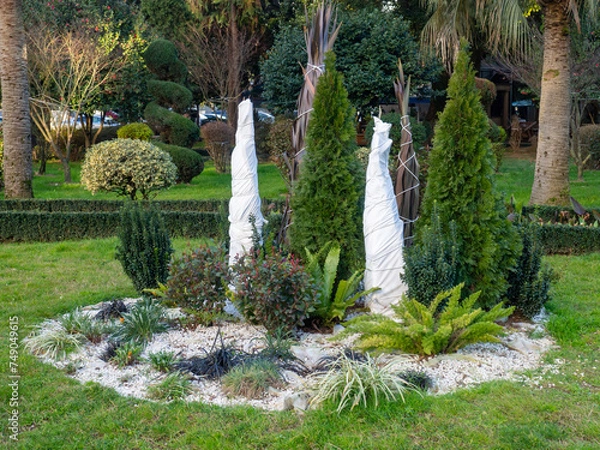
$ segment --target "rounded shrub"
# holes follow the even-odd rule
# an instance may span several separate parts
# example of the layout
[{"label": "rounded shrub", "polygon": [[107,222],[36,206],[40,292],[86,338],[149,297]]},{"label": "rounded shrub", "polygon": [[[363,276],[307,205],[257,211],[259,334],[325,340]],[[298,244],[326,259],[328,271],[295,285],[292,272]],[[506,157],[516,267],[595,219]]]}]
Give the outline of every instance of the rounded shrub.
[{"label": "rounded shrub", "polygon": [[187,69],[184,63],[178,57],[177,49],[171,41],[163,39],[157,39],[150,44],[144,53],[144,61],[151,72],[155,74],[158,78],[179,83],[185,80],[187,73]]},{"label": "rounded shrub", "polygon": [[235,130],[229,125],[221,121],[217,121],[208,123],[202,127],[201,131],[203,140],[205,141],[205,148],[214,162],[215,170],[219,173],[224,173],[228,172],[231,157],[231,153],[234,145],[235,137]]},{"label": "rounded shrub", "polygon": [[143,123],[131,123],[120,127],[117,131],[117,137],[121,139],[136,139],[145,141],[149,141],[152,137],[153,133],[152,129],[147,125]]},{"label": "rounded shrub", "polygon": [[191,104],[193,100],[193,93],[183,85],[169,81],[149,80],[147,84],[149,93],[154,97],[159,104],[172,109],[177,112],[184,112]]},{"label": "rounded shrub", "polygon": [[196,152],[188,148],[156,142],[155,145],[168,153],[177,167],[178,173],[177,183],[190,183],[192,179],[202,173],[204,169],[204,162],[202,157]]},{"label": "rounded shrub", "polygon": [[175,183],[177,175],[177,168],[168,153],[148,142],[139,140],[127,139],[117,139],[92,146],[88,151],[81,170],[81,182],[83,186],[94,194],[101,191],[113,192],[134,200],[139,192],[143,199],[148,199],[152,192],[167,188]]},{"label": "rounded shrub", "polygon": [[190,147],[198,140],[200,131],[198,127],[191,120],[160,106],[156,102],[152,102],[147,105],[144,112],[144,116],[150,126],[160,133],[164,140],[170,144],[185,147]]}]

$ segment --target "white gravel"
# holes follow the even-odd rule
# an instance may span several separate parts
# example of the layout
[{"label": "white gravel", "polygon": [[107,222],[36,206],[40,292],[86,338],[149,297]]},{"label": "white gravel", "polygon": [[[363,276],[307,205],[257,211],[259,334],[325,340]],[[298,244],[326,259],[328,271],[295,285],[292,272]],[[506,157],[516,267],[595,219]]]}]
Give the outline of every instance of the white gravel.
[{"label": "white gravel", "polygon": [[[540,375],[534,376],[522,372],[543,367],[541,372],[558,370],[561,362],[557,360],[550,364],[543,365],[543,355],[556,344],[548,337],[542,323],[513,323],[500,343],[486,343],[470,345],[451,355],[439,355],[431,359],[421,360],[413,355],[383,355],[383,362],[394,358],[403,370],[415,370],[427,372],[434,384],[430,390],[430,394],[443,394],[493,380],[512,380],[530,383],[534,387],[540,385]],[[82,382],[95,382],[114,389],[121,395],[146,399],[148,386],[161,380],[164,376],[144,361],[128,367],[120,368],[99,358],[106,344],[104,342],[96,345],[87,344],[63,361],[43,360],[62,369],[66,369],[70,376]],[[186,400],[222,405],[249,404],[256,407],[272,410],[282,410],[286,399],[307,391],[317,380],[313,377],[302,377],[287,371],[283,373],[287,383],[282,390],[271,389],[265,397],[257,400],[227,397],[222,391],[219,381],[193,380],[193,392]],[[218,327],[198,327],[194,330],[172,330],[156,335],[143,352],[142,357],[163,350],[171,351],[183,358],[202,356],[211,349]],[[294,354],[308,366],[312,367],[321,356],[337,354],[351,343],[351,338],[337,343],[329,340],[331,336],[313,333],[300,333],[298,342],[291,348]],[[221,327],[223,341],[249,353],[257,352],[264,347],[265,328],[239,323],[224,323]],[[83,309],[90,314],[95,314],[100,304]],[[181,314],[176,308],[168,311],[173,317]],[[126,303],[132,303],[135,299],[126,299]]]}]

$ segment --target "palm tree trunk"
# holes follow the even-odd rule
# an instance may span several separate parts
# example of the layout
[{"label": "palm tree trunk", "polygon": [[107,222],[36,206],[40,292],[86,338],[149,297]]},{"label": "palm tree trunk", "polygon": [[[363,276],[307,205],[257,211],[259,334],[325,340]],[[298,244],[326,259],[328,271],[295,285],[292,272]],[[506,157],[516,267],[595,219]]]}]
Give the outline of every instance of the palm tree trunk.
[{"label": "palm tree trunk", "polygon": [[3,124],[4,140],[4,166],[5,198],[33,198],[32,181],[33,172],[32,168],[31,125],[29,114],[29,92],[27,66],[25,56],[25,43],[21,0],[5,0],[0,3],[0,75],[2,90]]},{"label": "palm tree trunk", "polygon": [[539,135],[534,178],[530,204],[549,204],[566,205],[569,201],[569,174],[568,169],[570,106],[571,102],[570,91],[570,37],[568,33],[570,21],[568,14],[568,0],[546,0],[541,2],[544,14],[544,56],[541,86],[539,121]]}]

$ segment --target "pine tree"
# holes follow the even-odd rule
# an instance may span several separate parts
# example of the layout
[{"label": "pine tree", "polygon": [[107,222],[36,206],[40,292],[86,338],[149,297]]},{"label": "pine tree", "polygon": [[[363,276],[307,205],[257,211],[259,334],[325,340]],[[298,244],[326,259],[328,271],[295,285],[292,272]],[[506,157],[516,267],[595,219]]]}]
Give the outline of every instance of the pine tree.
[{"label": "pine tree", "polygon": [[325,59],[325,72],[318,80],[311,118],[306,137],[306,153],[301,168],[299,180],[294,188],[292,200],[293,222],[290,228],[290,246],[296,254],[304,256],[305,248],[316,254],[327,242],[336,241],[341,245],[341,255],[338,276],[342,279],[348,278],[353,270],[364,264],[364,253],[362,233],[362,212],[361,203],[364,184],[364,173],[354,153],[356,134],[353,122],[354,112],[349,102],[342,75],[335,70],[335,57],[333,53],[328,53]]},{"label": "pine tree", "polygon": [[[475,79],[467,48],[463,45],[448,87],[448,101],[436,127],[430,159],[429,175],[422,207],[422,217],[417,226],[430,225],[435,203],[445,233],[449,234],[448,223],[455,221],[458,243],[458,281],[464,281],[470,293],[481,290],[480,305],[490,306],[496,303],[507,288],[506,278],[509,270],[515,263],[520,251],[520,241],[516,232],[506,218],[507,214],[500,198],[495,192],[492,147],[487,135],[489,126],[487,117],[480,102],[478,91],[475,86]],[[417,236],[417,245],[423,245],[423,236]]]}]

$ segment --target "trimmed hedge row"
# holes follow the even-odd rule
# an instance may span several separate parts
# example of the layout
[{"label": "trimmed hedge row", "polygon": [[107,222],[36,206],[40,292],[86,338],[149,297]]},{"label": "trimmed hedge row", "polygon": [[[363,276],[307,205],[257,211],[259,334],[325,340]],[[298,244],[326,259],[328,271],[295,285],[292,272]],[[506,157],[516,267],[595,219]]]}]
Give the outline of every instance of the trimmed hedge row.
[{"label": "trimmed hedge row", "polygon": [[546,254],[580,254],[600,251],[600,228],[585,226],[575,226],[563,224],[545,224],[540,227],[540,238]]},{"label": "trimmed hedge row", "polygon": [[[100,200],[78,199],[15,199],[13,200],[4,200],[0,201],[0,211],[28,211],[51,212],[118,212],[123,205],[124,200]],[[206,200],[155,200],[151,202],[159,209],[163,211],[198,212],[218,212],[221,205],[228,208],[228,200],[214,199],[208,199]],[[262,199],[263,209],[273,202],[277,209],[282,209],[285,204],[285,200]]]},{"label": "trimmed hedge row", "polygon": [[[0,242],[13,241],[31,241],[44,242],[68,240],[103,238],[116,235],[120,221],[119,211],[83,212],[56,212],[34,211],[0,211]],[[162,211],[163,218],[171,236],[194,238],[201,237],[217,237],[223,228],[221,222],[223,217],[218,213],[213,212],[183,211]]]}]

